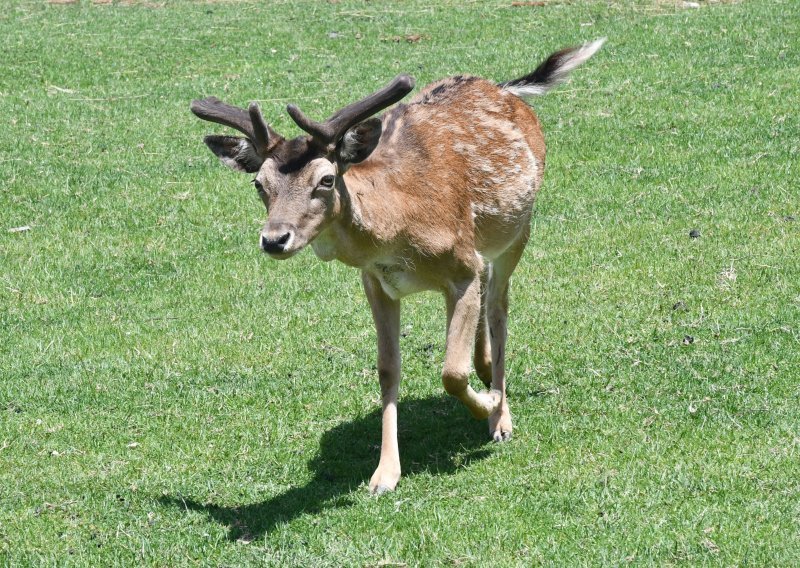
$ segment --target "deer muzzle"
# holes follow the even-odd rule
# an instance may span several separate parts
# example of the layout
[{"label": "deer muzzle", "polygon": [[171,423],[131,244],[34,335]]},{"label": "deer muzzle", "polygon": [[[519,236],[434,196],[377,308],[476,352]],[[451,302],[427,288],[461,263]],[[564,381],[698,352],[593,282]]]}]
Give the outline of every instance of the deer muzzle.
[{"label": "deer muzzle", "polygon": [[280,259],[289,257],[295,252],[292,246],[295,240],[296,228],[292,225],[288,223],[269,223],[262,231],[260,237],[260,245],[262,250],[271,256]]}]

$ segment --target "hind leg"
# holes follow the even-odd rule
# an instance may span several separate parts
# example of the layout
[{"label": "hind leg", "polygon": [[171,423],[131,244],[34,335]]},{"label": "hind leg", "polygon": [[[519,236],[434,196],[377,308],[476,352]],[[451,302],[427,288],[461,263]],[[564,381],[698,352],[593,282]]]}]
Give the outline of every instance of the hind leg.
[{"label": "hind leg", "polygon": [[486,314],[486,303],[488,282],[491,272],[491,264],[487,264],[480,278],[480,308],[479,319],[476,333],[473,362],[476,373],[487,388],[491,387],[492,379],[492,361],[490,337]]},{"label": "hind leg", "polygon": [[500,393],[494,390],[478,393],[469,385],[470,359],[479,318],[480,306],[480,277],[476,274],[458,282],[453,282],[445,294],[448,312],[447,336],[444,366],[442,373],[443,386],[447,392],[465,404],[475,418],[480,419],[487,418],[498,410],[500,403]]},{"label": "hind leg", "polygon": [[501,395],[501,405],[489,416],[489,428],[491,437],[496,441],[504,441],[510,439],[512,431],[512,420],[506,397],[505,364],[505,356],[507,332],[508,298],[510,278],[522,255],[529,236],[529,228],[525,231],[515,243],[494,261],[488,283],[486,298],[486,317],[490,336],[492,369],[491,387],[492,391],[499,391]]}]

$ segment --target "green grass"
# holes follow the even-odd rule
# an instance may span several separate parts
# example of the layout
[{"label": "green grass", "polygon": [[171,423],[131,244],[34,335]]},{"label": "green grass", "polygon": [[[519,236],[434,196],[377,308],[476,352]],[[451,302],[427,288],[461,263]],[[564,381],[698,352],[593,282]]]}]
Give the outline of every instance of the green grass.
[{"label": "green grass", "polygon": [[[684,10],[679,2],[547,2],[544,7],[510,7],[511,2],[173,2],[55,5],[36,0],[9,0],[0,14],[0,561],[5,565],[303,566],[794,565],[800,563],[800,207],[799,186],[800,12],[794,0],[711,3]],[[257,99],[278,132],[298,133],[283,109],[291,101],[319,117],[407,71],[422,84],[450,74],[471,73],[502,81],[524,74],[554,49],[602,36],[609,42],[566,86],[535,102],[548,139],[548,170],[533,222],[534,235],[513,281],[508,366],[515,436],[507,445],[489,444],[486,427],[444,394],[439,380],[444,344],[444,302],[431,294],[405,301],[400,444],[404,476],[396,493],[373,499],[366,490],[380,440],[374,332],[356,271],[318,262],[309,251],[286,263],[268,261],[255,245],[264,212],[247,180],[222,167],[201,143],[202,135],[216,130],[188,113],[189,100],[212,93],[240,106]]]}]

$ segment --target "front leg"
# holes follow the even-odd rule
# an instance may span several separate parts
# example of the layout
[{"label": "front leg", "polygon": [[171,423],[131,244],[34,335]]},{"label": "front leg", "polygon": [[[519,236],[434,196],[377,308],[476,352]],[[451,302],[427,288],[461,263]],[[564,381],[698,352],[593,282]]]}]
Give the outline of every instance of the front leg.
[{"label": "front leg", "polygon": [[386,295],[377,279],[362,271],[362,280],[367,297],[370,304],[377,334],[378,352],[378,370],[382,400],[382,438],[379,464],[370,481],[370,491],[378,495],[395,489],[401,473],[397,435],[397,405],[400,377],[400,350],[399,346],[400,324],[400,302]]},{"label": "front leg", "polygon": [[500,407],[502,392],[494,389],[488,392],[478,393],[473,390],[468,381],[472,349],[480,316],[481,303],[480,294],[481,285],[479,276],[475,275],[472,279],[453,284],[446,292],[446,298],[448,313],[446,352],[442,379],[445,390],[465,404],[475,418],[486,419]]}]

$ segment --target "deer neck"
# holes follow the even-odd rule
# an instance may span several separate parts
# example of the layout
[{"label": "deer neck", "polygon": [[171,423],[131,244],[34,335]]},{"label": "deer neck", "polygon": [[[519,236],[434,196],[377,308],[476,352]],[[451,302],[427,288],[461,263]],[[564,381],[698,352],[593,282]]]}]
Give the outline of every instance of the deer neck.
[{"label": "deer neck", "polygon": [[376,183],[370,176],[354,175],[349,171],[342,176],[339,189],[340,205],[338,213],[329,225],[312,241],[311,245],[317,257],[324,261],[338,260],[348,265],[364,269],[380,252],[380,231],[375,229],[375,221],[387,206],[380,203],[380,191],[376,187]]}]

